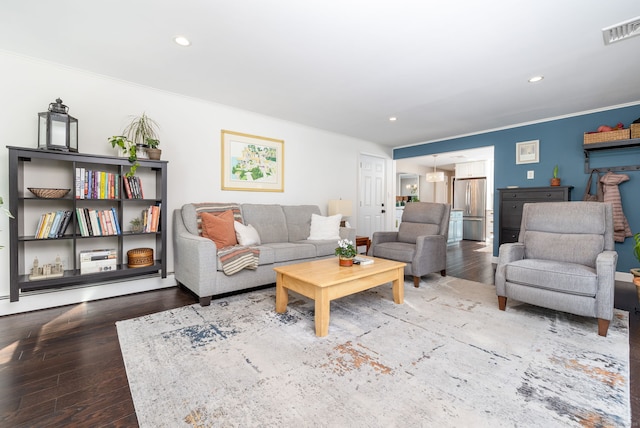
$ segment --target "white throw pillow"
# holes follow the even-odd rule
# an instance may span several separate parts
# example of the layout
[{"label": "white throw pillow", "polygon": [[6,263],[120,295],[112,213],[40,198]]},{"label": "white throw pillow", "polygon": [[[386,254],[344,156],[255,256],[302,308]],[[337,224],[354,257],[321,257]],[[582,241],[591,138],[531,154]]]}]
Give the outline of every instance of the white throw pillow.
[{"label": "white throw pillow", "polygon": [[235,220],[234,227],[238,243],[242,246],[251,246],[260,245],[260,237],[256,229],[250,224],[246,226],[239,222]]},{"label": "white throw pillow", "polygon": [[312,214],[309,240],[340,240],[339,229],[342,216],[340,213],[333,216],[325,217],[314,214]]}]

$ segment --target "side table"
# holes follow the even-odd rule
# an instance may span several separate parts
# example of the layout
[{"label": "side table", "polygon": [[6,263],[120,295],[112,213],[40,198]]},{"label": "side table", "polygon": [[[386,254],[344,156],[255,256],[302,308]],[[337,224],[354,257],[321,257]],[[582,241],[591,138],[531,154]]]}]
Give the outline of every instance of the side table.
[{"label": "side table", "polygon": [[365,255],[367,255],[371,245],[371,241],[369,237],[363,236],[356,236],[356,248],[360,246],[366,246],[366,251]]}]

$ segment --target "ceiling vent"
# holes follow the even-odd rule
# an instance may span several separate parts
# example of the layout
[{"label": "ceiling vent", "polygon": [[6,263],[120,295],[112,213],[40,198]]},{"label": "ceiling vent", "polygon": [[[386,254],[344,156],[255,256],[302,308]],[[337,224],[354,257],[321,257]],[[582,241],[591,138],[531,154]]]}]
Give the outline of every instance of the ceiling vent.
[{"label": "ceiling vent", "polygon": [[640,17],[637,17],[618,24],[602,29],[603,37],[605,45],[624,40],[634,36],[640,35]]}]

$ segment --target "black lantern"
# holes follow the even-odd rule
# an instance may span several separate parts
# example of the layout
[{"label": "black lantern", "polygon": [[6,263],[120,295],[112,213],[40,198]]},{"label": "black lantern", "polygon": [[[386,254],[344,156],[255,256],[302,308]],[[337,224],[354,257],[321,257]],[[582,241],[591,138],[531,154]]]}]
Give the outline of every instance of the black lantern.
[{"label": "black lantern", "polygon": [[67,114],[69,108],[62,103],[62,99],[58,98],[55,103],[50,103],[48,111],[39,113],[38,138],[38,149],[78,152],[78,120]]}]

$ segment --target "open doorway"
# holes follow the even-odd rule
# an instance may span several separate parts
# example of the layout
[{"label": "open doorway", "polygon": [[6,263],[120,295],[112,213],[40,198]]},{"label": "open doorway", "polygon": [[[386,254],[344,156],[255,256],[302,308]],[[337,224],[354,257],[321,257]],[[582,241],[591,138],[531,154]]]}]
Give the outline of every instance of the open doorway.
[{"label": "open doorway", "polygon": [[[418,200],[428,202],[450,203],[453,209],[452,218],[460,215],[462,210],[463,223],[466,227],[467,232],[466,237],[462,234],[461,239],[474,240],[485,242],[489,247],[492,243],[494,231],[493,223],[494,185],[494,146],[486,146],[477,148],[440,153],[396,160],[395,164],[396,174],[396,220],[394,224],[397,228],[403,209],[402,205],[404,188],[400,184],[404,176],[412,174],[418,176]],[[474,212],[475,216],[465,215],[466,205],[462,202],[469,199],[460,197],[462,184],[472,183],[481,185],[484,190],[481,207],[482,213]],[[435,172],[442,172],[443,181],[427,182],[427,176]],[[460,183],[458,187],[458,201],[455,196],[456,180]],[[477,197],[475,192],[472,196]]]}]

